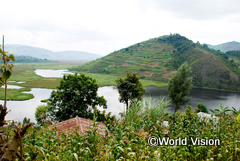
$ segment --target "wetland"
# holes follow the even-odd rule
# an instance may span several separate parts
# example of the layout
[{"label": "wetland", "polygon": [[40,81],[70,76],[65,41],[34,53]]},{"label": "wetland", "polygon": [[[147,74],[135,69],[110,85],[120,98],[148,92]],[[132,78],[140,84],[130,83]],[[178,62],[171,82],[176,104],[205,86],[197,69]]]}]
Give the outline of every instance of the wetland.
[{"label": "wetland", "polygon": [[[40,69],[38,65],[28,64],[29,65],[24,64],[24,66],[19,65],[20,69],[25,67],[27,77],[22,77],[22,80],[16,78],[20,76],[13,74],[9,82],[8,89],[8,94],[15,98],[14,94],[18,96],[15,96],[20,99],[11,100],[7,102],[7,106],[10,111],[6,118],[8,120],[12,120],[21,121],[25,117],[29,118],[35,122],[35,111],[37,106],[45,104],[40,100],[49,99],[51,93],[56,87],[59,83],[64,73],[65,74],[72,74],[67,70],[67,66],[72,66],[68,64],[56,66],[50,66],[52,65],[45,66],[46,69]],[[210,109],[220,109],[220,102],[225,106],[234,107],[239,110],[239,104],[240,94],[238,93],[223,91],[208,89],[197,88],[193,88],[190,94],[192,98],[187,104],[190,105],[194,108],[200,102],[206,105]],[[114,83],[115,76],[111,77],[107,75],[106,81],[110,81],[111,83],[99,87],[98,92],[98,96],[103,96],[107,101],[107,107],[106,112],[110,112],[120,118],[119,113],[124,112],[124,104],[118,101],[119,95]],[[162,97],[169,99],[167,95],[167,87],[161,87],[165,83],[158,83],[161,85],[158,87],[154,85],[145,87],[146,91],[144,95],[144,99],[158,99]],[[89,74],[96,80],[102,82],[104,81],[104,77],[99,74]],[[186,105],[181,107],[180,111],[185,111]],[[169,113],[173,111],[172,105],[168,109]],[[17,73],[19,69],[17,70],[18,66],[16,67]],[[1,99],[0,103],[4,103]],[[99,110],[103,110],[100,106]],[[84,74],[89,75],[88,72]]]}]

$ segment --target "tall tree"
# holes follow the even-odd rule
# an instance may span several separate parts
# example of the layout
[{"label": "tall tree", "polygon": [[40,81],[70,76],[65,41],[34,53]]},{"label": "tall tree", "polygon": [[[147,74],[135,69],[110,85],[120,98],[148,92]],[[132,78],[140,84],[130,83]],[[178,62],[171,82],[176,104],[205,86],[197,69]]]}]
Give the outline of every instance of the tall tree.
[{"label": "tall tree", "polygon": [[103,96],[101,97],[97,96],[98,85],[95,80],[90,77],[83,74],[78,75],[76,72],[75,75],[64,75],[63,78],[60,83],[60,86],[57,87],[57,90],[52,92],[49,101],[50,101],[48,110],[51,117],[52,115],[57,121],[61,121],[78,116],[80,117],[93,119],[93,115],[94,109],[97,105],[104,107],[102,108],[107,108],[106,101]]},{"label": "tall tree", "polygon": [[142,100],[141,99],[142,97],[145,92],[145,90],[142,85],[139,78],[136,73],[129,73],[128,71],[127,76],[127,77],[117,79],[116,81],[117,83],[117,88],[120,95],[120,102],[122,102],[126,104],[126,113],[128,113],[129,104],[130,102],[130,105],[136,101]]},{"label": "tall tree", "polygon": [[181,105],[185,104],[192,98],[187,96],[189,94],[192,87],[192,77],[190,77],[191,72],[191,68],[189,66],[187,62],[185,62],[171,78],[168,83],[168,94],[171,100],[175,105],[175,112],[179,109]]}]

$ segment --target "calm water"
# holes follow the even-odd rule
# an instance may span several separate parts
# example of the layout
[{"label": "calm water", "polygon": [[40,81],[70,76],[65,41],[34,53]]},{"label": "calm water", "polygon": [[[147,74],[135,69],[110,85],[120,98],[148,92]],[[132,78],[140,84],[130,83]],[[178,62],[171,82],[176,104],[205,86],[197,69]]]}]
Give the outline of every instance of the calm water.
[{"label": "calm water", "polygon": [[[23,87],[15,85],[9,85],[8,83],[7,88],[10,89],[18,89],[23,88]],[[1,87],[1,88],[5,88],[5,85],[4,85],[2,86]]]},{"label": "calm water", "polygon": [[51,77],[58,78],[62,78],[64,74],[74,74],[70,72],[67,71],[69,70],[58,70],[44,69],[36,69],[35,72],[37,75],[44,77]]},{"label": "calm water", "polygon": [[[40,105],[45,104],[39,101],[49,98],[50,95],[52,91],[51,89],[44,89],[38,88],[34,88],[29,92],[24,92],[26,93],[30,93],[34,95],[34,98],[29,100],[23,101],[9,101],[7,102],[7,106],[8,110],[12,110],[6,115],[6,119],[9,120],[22,121],[24,117],[30,118],[30,120],[35,122],[35,111],[37,106]],[[5,103],[1,100],[0,99],[0,104],[4,104]]]},{"label": "calm water", "polygon": [[[188,95],[192,97],[190,101],[186,104],[193,106],[191,107],[197,107],[198,103],[200,103],[200,102],[204,104],[208,107],[208,111],[210,109],[219,109],[220,107],[220,101],[223,105],[224,103],[224,107],[229,106],[232,110],[232,107],[236,107],[234,108],[239,109],[240,105],[240,94],[231,92],[221,91],[208,89],[194,88],[193,90],[192,88],[190,95]],[[146,88],[145,97],[149,96],[157,98],[158,97],[163,97],[163,96],[169,99],[169,98],[167,95],[167,87],[161,88],[151,86],[153,87],[148,87]],[[172,104],[169,109],[169,111],[173,111],[172,107],[174,106]],[[185,107],[184,107],[180,109],[183,111],[185,110]]]},{"label": "calm water", "polygon": [[[220,101],[225,106],[234,107],[239,110],[240,102],[240,94],[238,93],[227,92],[214,90],[204,89],[193,89],[191,92],[192,99],[188,103],[188,105],[192,105],[192,107],[196,107],[198,103],[202,102],[204,104],[208,107],[208,109],[220,108]],[[31,121],[35,121],[35,112],[37,105],[46,104],[39,101],[49,98],[52,91],[51,89],[34,88],[29,92],[25,92],[34,94],[34,98],[29,100],[23,101],[8,101],[7,104],[8,110],[12,110],[6,117],[6,119],[11,120],[15,120],[19,121],[26,117],[31,119]],[[100,87],[98,91],[98,96],[103,96],[107,101],[108,110],[107,108],[105,112],[110,112],[114,115],[118,115],[119,118],[119,112],[124,112],[124,104],[118,102],[119,95],[116,87],[112,86],[108,86],[104,87]],[[146,93],[144,94],[144,98],[150,98],[148,97],[157,98],[164,97],[168,98],[167,95],[167,87],[162,88],[156,87],[151,86],[146,88]],[[168,110],[173,112],[172,105],[171,105]],[[59,73],[62,74],[59,70],[51,70]],[[182,107],[181,110],[184,111],[186,107]],[[42,76],[46,76],[42,70]],[[3,104],[3,101],[0,100],[0,104]],[[43,70],[47,73],[48,73],[48,70]],[[63,70],[61,71],[67,72],[67,70]],[[61,78],[62,76],[57,75]],[[98,108],[101,110],[103,108]]]}]

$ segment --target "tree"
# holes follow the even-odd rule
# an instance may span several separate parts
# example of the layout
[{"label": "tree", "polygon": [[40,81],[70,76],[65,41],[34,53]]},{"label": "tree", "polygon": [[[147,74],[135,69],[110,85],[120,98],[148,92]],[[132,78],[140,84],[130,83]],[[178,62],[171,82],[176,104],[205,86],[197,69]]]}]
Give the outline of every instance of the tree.
[{"label": "tree", "polygon": [[117,88],[120,95],[120,97],[119,101],[125,103],[126,105],[126,114],[128,113],[129,103],[130,101],[130,105],[137,101],[141,100],[142,97],[145,92],[145,90],[142,85],[139,78],[136,73],[129,73],[128,71],[127,76],[127,77],[117,79],[116,81],[117,83]]},{"label": "tree", "polygon": [[97,91],[99,87],[95,80],[90,77],[83,74],[78,75],[78,73],[75,73],[75,75],[64,75],[63,78],[60,83],[60,86],[57,87],[57,90],[52,92],[49,101],[49,106],[48,111],[50,116],[53,116],[56,121],[61,121],[78,116],[80,117],[92,119],[94,110],[97,105],[102,106],[104,107],[102,108],[107,108],[106,101],[103,96],[101,97],[97,96]]},{"label": "tree", "polygon": [[180,107],[180,106],[188,102],[191,98],[186,96],[189,94],[192,87],[192,77],[190,77],[191,72],[191,68],[189,67],[187,62],[185,62],[171,78],[168,83],[168,94],[171,100],[175,105],[175,113]]}]

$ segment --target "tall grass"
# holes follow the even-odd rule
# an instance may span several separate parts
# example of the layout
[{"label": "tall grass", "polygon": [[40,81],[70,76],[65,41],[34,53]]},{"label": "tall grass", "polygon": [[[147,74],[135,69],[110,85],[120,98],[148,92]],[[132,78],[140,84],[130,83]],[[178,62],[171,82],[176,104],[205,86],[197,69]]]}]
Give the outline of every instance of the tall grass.
[{"label": "tall grass", "polygon": [[148,120],[153,124],[157,123],[160,119],[161,120],[163,121],[166,117],[168,113],[166,109],[169,105],[170,104],[170,100],[168,100],[164,97],[158,98],[160,99],[150,97],[141,101],[133,103],[130,107],[127,115],[123,115],[128,122],[132,122],[135,124],[139,124],[139,122],[143,120],[146,121]]},{"label": "tall grass", "polygon": [[149,115],[153,122],[157,122],[157,121],[159,118],[164,119],[166,118],[166,116],[168,113],[166,109],[170,104],[170,100],[165,99],[165,97],[159,98],[161,99],[156,99],[156,98],[154,99],[150,97],[151,98],[145,99],[143,103],[144,111],[145,114]]}]

